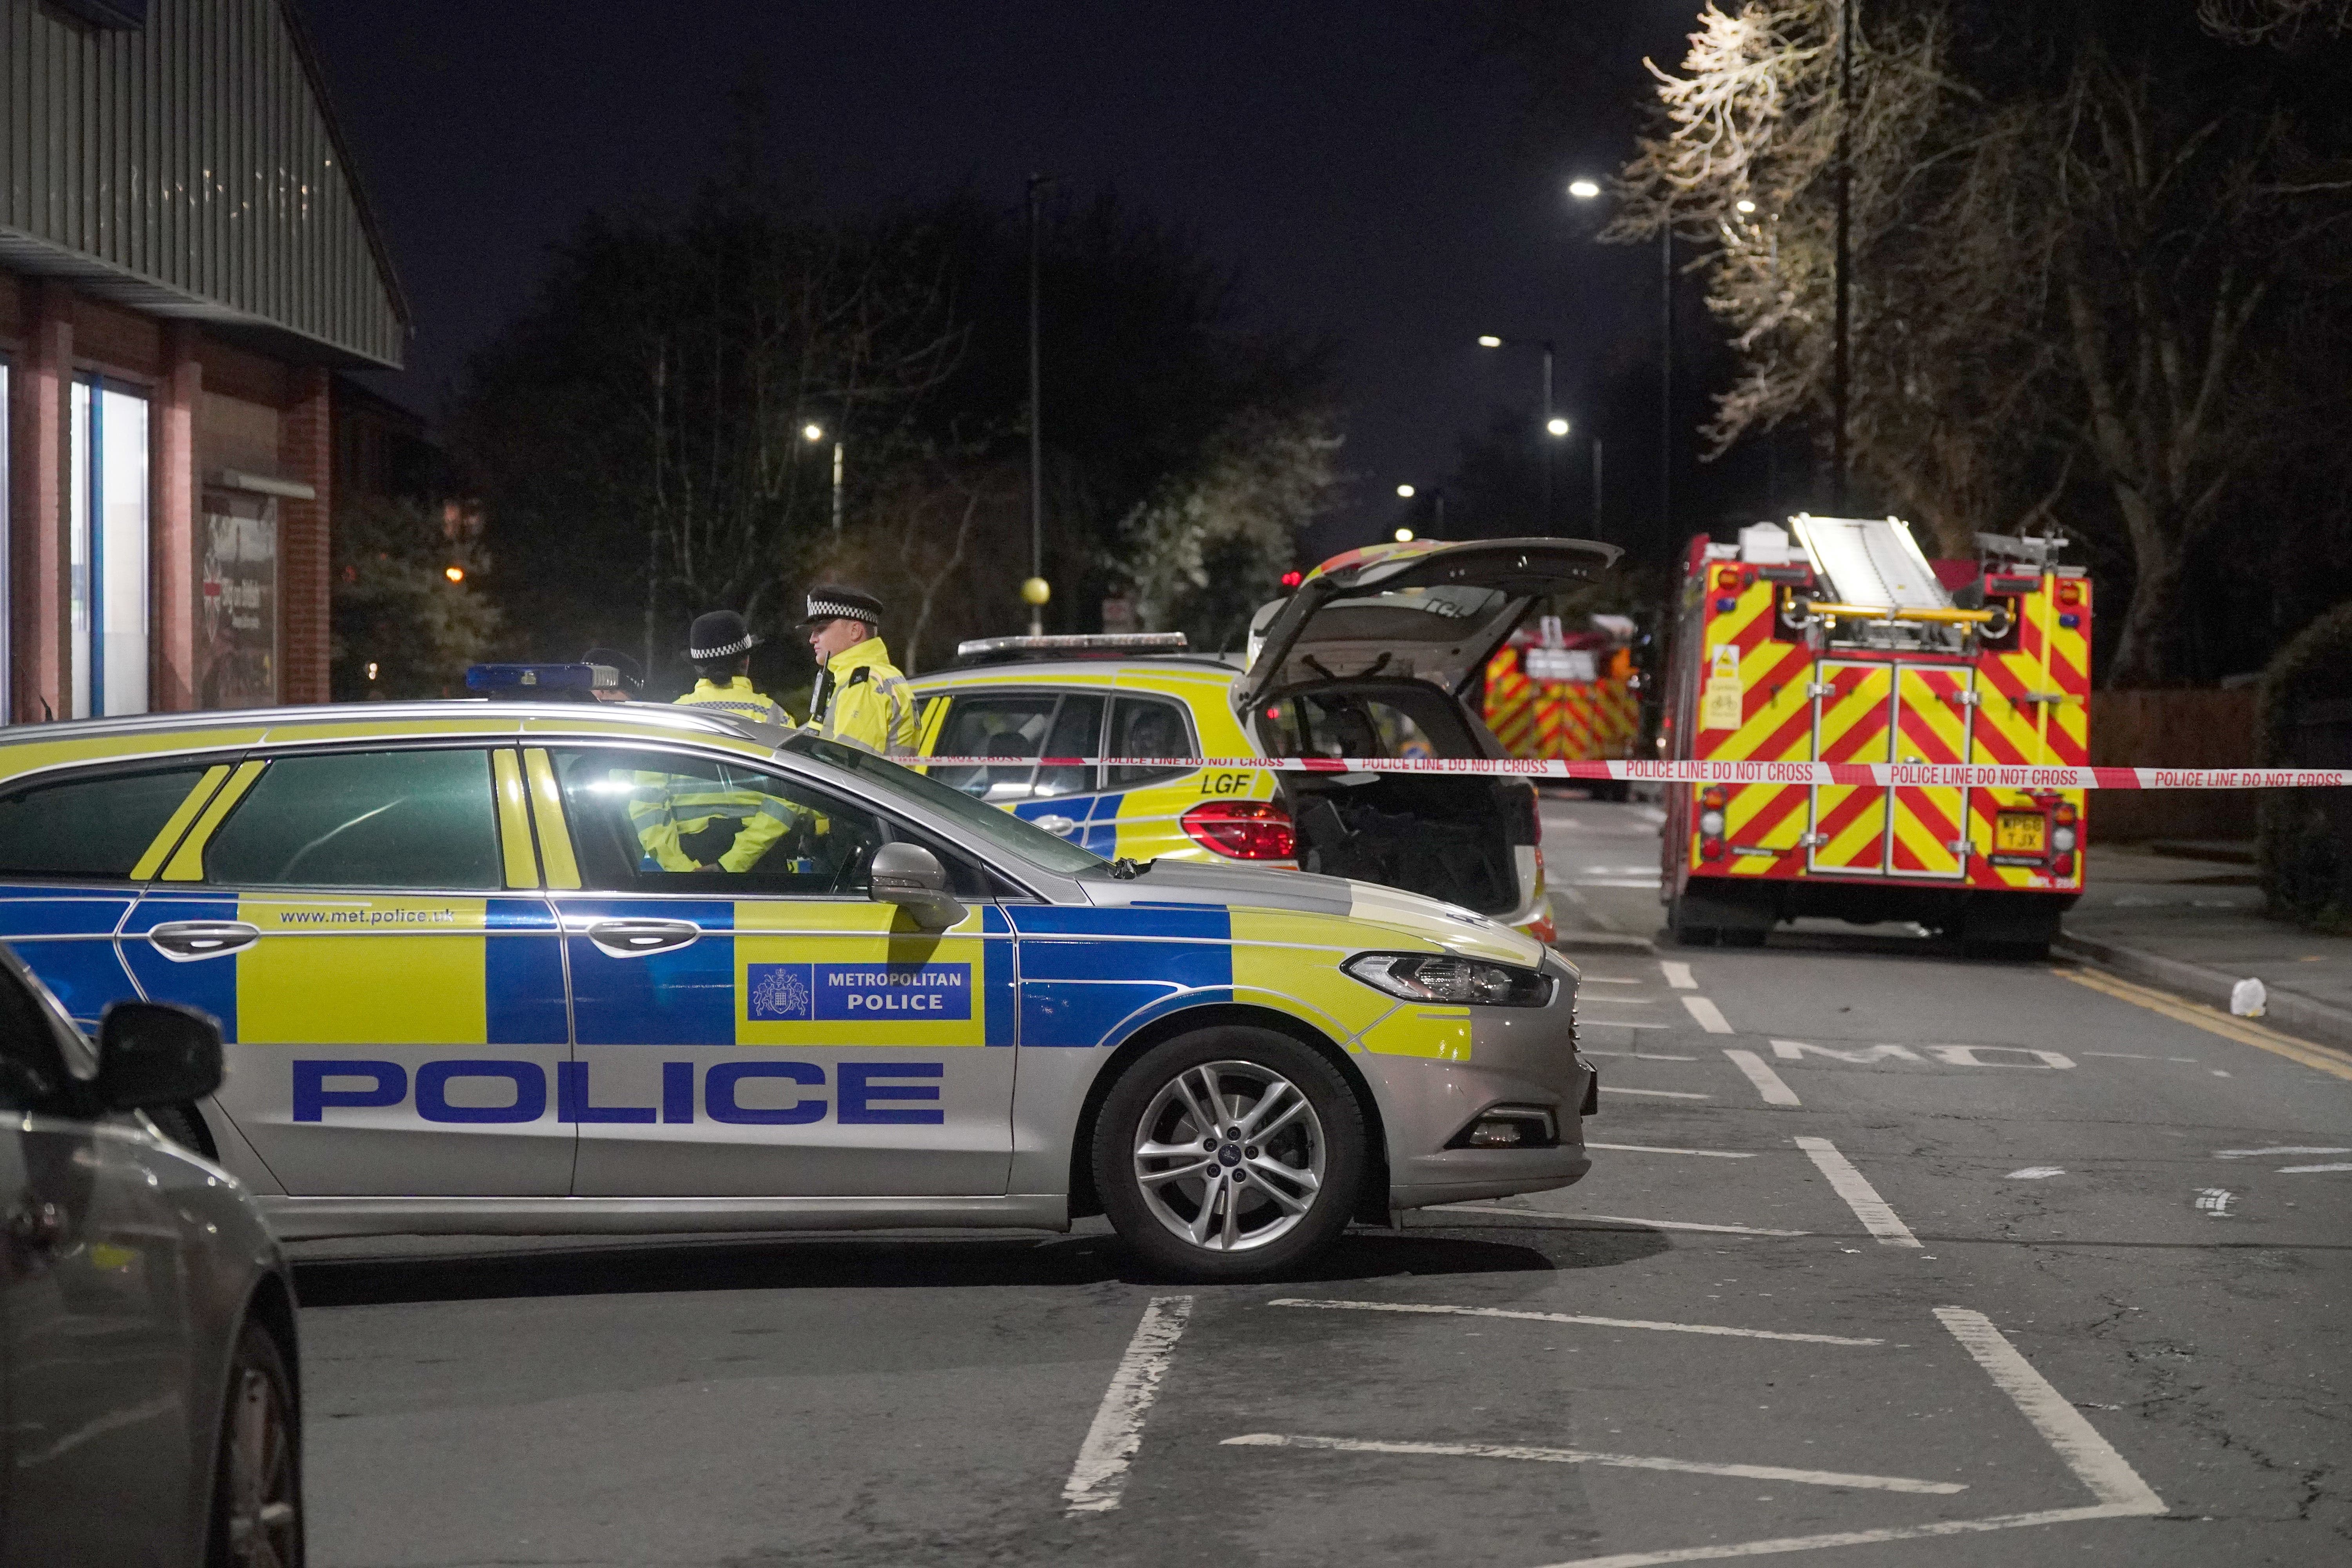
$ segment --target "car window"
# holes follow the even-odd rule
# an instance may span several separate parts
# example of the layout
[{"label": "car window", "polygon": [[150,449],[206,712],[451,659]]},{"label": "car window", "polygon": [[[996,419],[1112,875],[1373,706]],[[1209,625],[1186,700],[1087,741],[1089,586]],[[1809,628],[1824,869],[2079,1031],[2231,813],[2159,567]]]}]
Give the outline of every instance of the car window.
[{"label": "car window", "polygon": [[[1408,711],[1407,700],[1345,690],[1284,697],[1265,704],[1258,730],[1271,755],[1364,758],[1403,758],[1478,754],[1459,721],[1446,727],[1435,708],[1451,700],[1433,689],[1408,700],[1419,712]],[[1444,731],[1444,742],[1430,733],[1433,726]]]},{"label": "car window", "polygon": [[861,749],[803,733],[787,740],[782,749],[852,776],[864,790],[923,807],[954,824],[959,830],[994,849],[1044,869],[1066,876],[1106,869],[1110,862],[1073,842],[1036,827],[1008,812],[981,803],[966,793],[948,786],[925,774]]},{"label": "car window", "polygon": [[31,784],[0,795],[0,875],[106,879],[125,879],[206,770],[199,765],[72,778]]},{"label": "car window", "polygon": [[213,837],[203,854],[206,881],[246,887],[352,887],[434,889],[490,889],[504,883],[488,752],[471,749],[410,749],[274,758]]},{"label": "car window", "polygon": [[[1114,706],[1108,756],[1162,758],[1197,755],[1182,705],[1166,700],[1122,695]],[[1119,788],[1189,771],[1180,767],[1150,766],[1110,768],[1109,787]]]},{"label": "car window", "polygon": [[0,963],[0,1110],[19,1110],[37,1108],[65,1087],[70,1072],[67,1058],[68,1040],[61,1037],[59,1016],[11,965]]},{"label": "car window", "polygon": [[[1062,697],[1044,749],[1045,757],[1087,757],[1099,754],[1105,700],[1096,695],[1067,694]],[[1037,798],[1090,793],[1097,788],[1098,769],[1086,765],[1041,766],[1032,794]]]},{"label": "car window", "polygon": [[[936,754],[1033,759],[1040,755],[1059,700],[1055,693],[959,693],[950,699],[950,709],[934,749]],[[1029,799],[1034,771],[1033,763],[940,768],[933,774],[942,783],[991,803]]]},{"label": "car window", "polygon": [[685,754],[601,749],[553,750],[552,754],[583,883],[589,889],[629,892],[665,891],[862,896],[868,890],[867,869],[874,850],[888,838],[875,813],[813,786],[737,763]]}]

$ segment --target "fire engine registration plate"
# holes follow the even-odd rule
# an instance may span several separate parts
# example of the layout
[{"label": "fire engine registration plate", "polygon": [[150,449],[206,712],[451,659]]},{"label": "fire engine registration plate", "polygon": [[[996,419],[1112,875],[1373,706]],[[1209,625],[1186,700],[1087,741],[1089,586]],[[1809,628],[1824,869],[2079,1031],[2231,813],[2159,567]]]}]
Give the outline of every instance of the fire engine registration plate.
[{"label": "fire engine registration plate", "polygon": [[2029,812],[2002,812],[1998,814],[1994,848],[1996,853],[2040,855],[2045,853],[2046,819],[2042,814]]}]

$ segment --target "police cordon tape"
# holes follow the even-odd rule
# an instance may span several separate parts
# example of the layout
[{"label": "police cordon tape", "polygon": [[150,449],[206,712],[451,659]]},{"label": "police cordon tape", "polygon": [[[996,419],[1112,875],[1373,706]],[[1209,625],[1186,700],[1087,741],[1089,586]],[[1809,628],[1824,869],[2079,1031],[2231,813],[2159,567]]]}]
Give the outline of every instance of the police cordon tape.
[{"label": "police cordon tape", "polygon": [[1921,763],[1827,763],[1811,762],[1396,758],[905,756],[896,759],[909,766],[1003,768],[1108,766],[1154,771],[1253,770],[1307,773],[1405,773],[1516,776],[1535,779],[1697,784],[1973,788],[2021,790],[2164,790],[2352,787],[2352,769],[2088,767]]}]

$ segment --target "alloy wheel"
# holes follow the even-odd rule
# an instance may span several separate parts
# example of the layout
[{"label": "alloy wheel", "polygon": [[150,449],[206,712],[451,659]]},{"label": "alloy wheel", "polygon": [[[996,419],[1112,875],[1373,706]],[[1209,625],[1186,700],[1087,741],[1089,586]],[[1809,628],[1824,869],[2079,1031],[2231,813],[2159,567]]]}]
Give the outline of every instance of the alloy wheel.
[{"label": "alloy wheel", "polygon": [[1160,1089],[1139,1120],[1133,1151],[1135,1179],[1147,1206],[1162,1226],[1194,1247],[1212,1252],[1240,1253],[1270,1245],[1295,1228],[1314,1206],[1325,1176],[1327,1148],[1323,1127],[1306,1094],[1289,1079],[1264,1065],[1242,1060],[1221,1060],[1188,1067]]}]

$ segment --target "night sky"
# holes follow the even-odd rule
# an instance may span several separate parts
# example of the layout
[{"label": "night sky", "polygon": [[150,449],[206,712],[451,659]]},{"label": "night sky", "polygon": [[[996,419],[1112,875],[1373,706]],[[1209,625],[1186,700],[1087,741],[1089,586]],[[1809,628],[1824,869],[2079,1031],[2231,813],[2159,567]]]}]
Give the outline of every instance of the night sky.
[{"label": "night sky", "polygon": [[[1082,195],[1101,188],[1191,231],[1209,256],[1241,268],[1258,321],[1337,339],[1343,350],[1349,506],[1309,542],[1312,553],[1366,542],[1394,524],[1398,481],[1427,482],[1451,467],[1458,437],[1513,403],[1537,417],[1538,357],[1476,348],[1481,331],[1559,340],[1559,406],[1578,424],[1573,463],[1586,462],[1580,391],[1603,364],[1656,353],[1654,252],[1594,245],[1592,218],[1564,195],[1571,174],[1609,172],[1637,119],[1641,53],[1676,60],[1696,0],[1588,0],[1616,8],[1637,43],[1599,62],[1624,85],[1583,106],[1584,132],[1538,132],[1522,67],[1477,48],[1462,8],[1438,0],[1256,4],[1124,0],[868,0],[856,4],[600,0],[593,6],[530,0],[304,0],[334,103],[417,317],[406,371],[382,389],[433,413],[466,360],[529,295],[546,252],[588,213],[674,203],[714,165],[747,65],[761,74],[783,172],[825,205],[847,211],[966,186],[1016,205],[1030,170],[1054,174]],[[1603,433],[1629,456],[1655,431]]]}]

